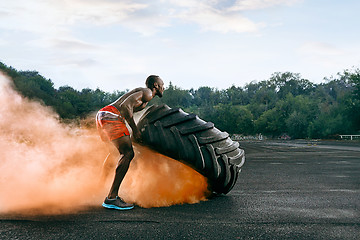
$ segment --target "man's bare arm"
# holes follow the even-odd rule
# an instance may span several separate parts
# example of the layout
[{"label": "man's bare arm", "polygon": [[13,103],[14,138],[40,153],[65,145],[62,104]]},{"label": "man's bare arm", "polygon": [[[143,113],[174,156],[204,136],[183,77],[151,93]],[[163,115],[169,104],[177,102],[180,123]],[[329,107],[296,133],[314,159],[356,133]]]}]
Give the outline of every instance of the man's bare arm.
[{"label": "man's bare arm", "polygon": [[153,98],[151,90],[145,88],[141,90],[133,93],[126,98],[121,104],[119,109],[121,113],[125,118],[129,124],[133,131],[134,136],[135,138],[139,138],[140,137],[140,133],[137,127],[133,118],[133,114],[134,112],[142,110],[151,99]]}]

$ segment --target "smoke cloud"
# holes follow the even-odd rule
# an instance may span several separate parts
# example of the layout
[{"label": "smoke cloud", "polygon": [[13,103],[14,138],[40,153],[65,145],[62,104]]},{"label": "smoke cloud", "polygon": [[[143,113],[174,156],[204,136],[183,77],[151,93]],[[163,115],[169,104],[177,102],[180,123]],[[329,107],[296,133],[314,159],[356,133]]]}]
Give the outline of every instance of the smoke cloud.
[{"label": "smoke cloud", "polygon": [[123,197],[130,202],[134,202],[143,207],[154,207],[169,206],[174,204],[189,203],[196,203],[201,200],[205,200],[208,193],[207,187],[208,187],[206,178],[191,168],[171,158],[165,156],[143,146],[135,145],[134,150],[136,155],[135,160],[132,164],[129,173],[125,178],[123,184],[120,188]]},{"label": "smoke cloud", "polygon": [[[108,177],[105,186],[99,184],[103,161],[108,154],[106,146],[102,143],[96,131],[95,124],[88,128],[73,126],[62,123],[54,111],[38,102],[29,100],[19,95],[11,86],[11,81],[0,72],[0,213],[16,212],[42,214],[57,214],[77,211],[89,206],[100,206],[110,187],[114,172]],[[174,204],[195,203],[205,199],[208,193],[206,179],[191,168],[142,146],[134,145],[135,157],[131,163],[130,168],[120,188],[119,195],[128,201],[143,207],[152,207],[169,206]]]}]

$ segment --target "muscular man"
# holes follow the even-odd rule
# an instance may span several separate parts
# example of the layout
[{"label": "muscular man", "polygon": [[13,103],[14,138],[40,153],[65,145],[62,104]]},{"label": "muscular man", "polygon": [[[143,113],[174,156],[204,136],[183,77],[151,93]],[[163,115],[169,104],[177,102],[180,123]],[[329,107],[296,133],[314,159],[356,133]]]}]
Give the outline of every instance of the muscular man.
[{"label": "muscular man", "polygon": [[115,158],[122,155],[118,161],[114,179],[108,195],[102,205],[103,207],[113,209],[123,210],[128,209],[132,209],[135,205],[124,202],[118,195],[118,191],[121,183],[127,172],[130,163],[134,156],[134,153],[129,131],[125,124],[125,119],[131,128],[134,139],[140,140],[140,133],[133,118],[133,113],[144,109],[148,102],[157,95],[157,96],[162,97],[164,90],[164,84],[160,77],[155,75],[150,75],[146,80],[146,84],[147,88],[137,88],[125,94],[111,104],[99,110],[96,117],[97,126],[101,139],[109,144],[110,152],[105,160],[103,170],[103,179],[105,177],[111,168],[111,164]]}]

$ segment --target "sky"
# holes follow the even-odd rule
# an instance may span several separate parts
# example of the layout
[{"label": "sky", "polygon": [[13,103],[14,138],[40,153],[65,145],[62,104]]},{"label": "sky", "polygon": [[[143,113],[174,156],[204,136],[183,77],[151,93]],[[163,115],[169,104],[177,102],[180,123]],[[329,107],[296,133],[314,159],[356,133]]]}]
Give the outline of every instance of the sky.
[{"label": "sky", "polygon": [[243,87],[252,81],[268,80],[274,72],[287,72],[300,73],[301,77],[316,83],[322,82],[325,77],[335,76],[338,72],[360,66],[360,13],[360,1],[352,0],[335,1],[331,0],[152,0],[0,0],[0,61],[19,70],[34,70],[53,82],[56,88],[67,85],[80,90],[84,88],[99,89],[106,91],[124,90],[143,86],[147,76],[151,74],[159,75],[164,81],[166,87],[170,83],[183,89],[197,88],[204,86],[225,90],[233,85]]}]

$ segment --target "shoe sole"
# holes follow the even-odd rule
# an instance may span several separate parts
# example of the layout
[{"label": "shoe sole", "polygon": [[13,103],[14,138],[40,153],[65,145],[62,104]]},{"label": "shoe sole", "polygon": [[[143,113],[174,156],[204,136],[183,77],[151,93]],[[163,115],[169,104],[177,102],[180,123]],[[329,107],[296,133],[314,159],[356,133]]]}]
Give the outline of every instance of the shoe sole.
[{"label": "shoe sole", "polygon": [[126,207],[121,207],[114,205],[110,204],[106,204],[104,203],[101,205],[105,208],[109,209],[124,210],[129,210],[134,208],[134,206]]}]

